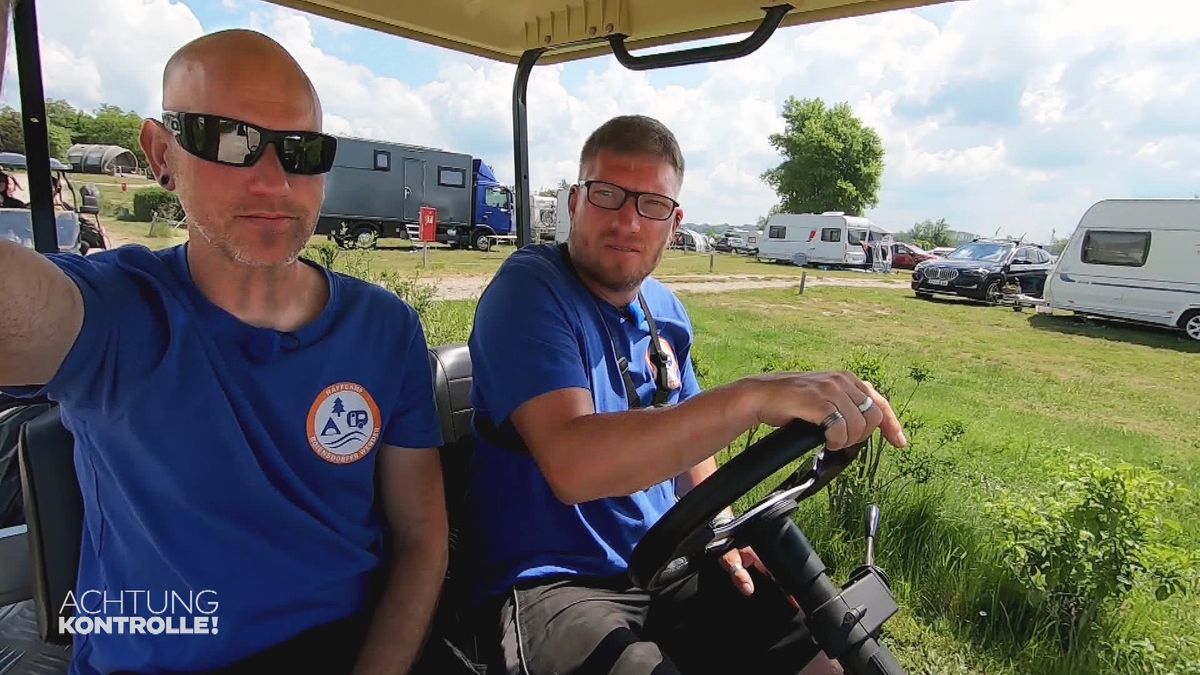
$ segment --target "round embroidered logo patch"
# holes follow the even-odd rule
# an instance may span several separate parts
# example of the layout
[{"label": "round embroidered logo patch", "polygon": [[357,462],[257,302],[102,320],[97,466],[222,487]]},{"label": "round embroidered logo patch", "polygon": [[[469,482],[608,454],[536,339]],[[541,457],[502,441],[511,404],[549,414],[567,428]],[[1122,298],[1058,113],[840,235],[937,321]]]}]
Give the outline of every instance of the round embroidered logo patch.
[{"label": "round embroidered logo patch", "polygon": [[374,446],[379,437],[381,425],[379,408],[367,389],[355,383],[343,382],[326,387],[316,398],[310,409],[307,419],[307,436],[313,451],[328,462],[339,464],[352,463],[367,455]]}]

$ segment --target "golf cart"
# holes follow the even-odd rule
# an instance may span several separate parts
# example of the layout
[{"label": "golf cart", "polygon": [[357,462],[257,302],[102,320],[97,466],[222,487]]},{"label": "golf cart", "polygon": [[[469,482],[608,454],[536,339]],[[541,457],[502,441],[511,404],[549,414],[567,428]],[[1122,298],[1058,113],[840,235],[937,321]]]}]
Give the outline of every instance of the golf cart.
[{"label": "golf cart", "polygon": [[[766,42],[778,27],[930,4],[939,0],[811,0],[799,8],[784,4],[764,8],[737,0],[585,0],[581,6],[542,0],[519,4],[451,0],[441,3],[381,3],[370,0],[276,0],[281,4],[344,22],[518,65],[513,87],[513,107],[518,246],[532,242],[526,89],[533,66],[613,53],[626,68],[641,70],[711,62],[748,55]],[[651,590],[663,587],[702,558],[720,555],[734,546],[751,545],[805,613],[815,644],[852,675],[904,673],[879,638],[883,624],[898,611],[885,575],[873,564],[874,537],[879,521],[878,509],[867,512],[866,560],[843,588],[832,583],[819,557],[792,519],[800,501],[815,495],[856,459],[856,451],[824,452],[820,428],[794,421],[740,453],[687,495],[653,527],[634,552],[629,575],[634,583]],[[60,612],[76,578],[83,510],[74,468],[73,441],[53,407],[20,426],[17,450],[25,524],[0,530],[0,673],[63,673],[70,658],[70,636],[60,632]],[[450,566],[430,645],[448,644],[479,672],[490,672],[496,646],[461,620],[457,600],[463,596],[461,524],[471,446],[471,364],[465,344],[432,348],[430,356],[445,444],[441,450],[452,535]],[[55,252],[47,147],[34,0],[22,0],[15,9],[14,26],[28,153],[34,241],[39,252]],[[720,511],[798,460],[801,467],[771,489],[769,495],[727,524],[712,523]],[[750,36],[733,42],[637,56],[629,50],[746,33]],[[427,663],[430,672],[451,672]]]},{"label": "golf cart", "polygon": [[[99,220],[100,206],[99,190],[95,184],[83,184],[77,191],[69,177],[72,167],[51,156],[49,160],[50,169],[54,172],[52,183],[58,188],[53,196],[59,198],[54,204],[60,208],[55,221],[59,221],[60,250],[68,250],[84,255],[90,250],[110,249],[110,242]],[[3,151],[0,155],[0,168],[27,170],[27,161],[23,154]],[[77,244],[69,245],[63,237],[72,226],[65,225],[66,221],[73,221]],[[32,247],[32,218],[26,215],[30,237],[26,245]],[[0,237],[5,236],[15,239],[15,232],[0,232]],[[62,185],[70,196],[70,202],[63,199]]]}]

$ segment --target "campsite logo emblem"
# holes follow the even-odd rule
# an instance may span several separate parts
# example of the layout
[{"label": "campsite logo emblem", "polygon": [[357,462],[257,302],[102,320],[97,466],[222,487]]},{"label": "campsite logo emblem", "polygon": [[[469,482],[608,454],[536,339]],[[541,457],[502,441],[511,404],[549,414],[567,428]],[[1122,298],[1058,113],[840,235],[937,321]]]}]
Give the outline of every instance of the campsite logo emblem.
[{"label": "campsite logo emblem", "polygon": [[341,382],[325,388],[316,398],[307,416],[307,437],[312,450],[324,460],[336,464],[346,464],[354,462],[366,456],[378,441],[381,428],[380,412],[378,406],[368,391],[361,385],[350,382]]},{"label": "campsite logo emblem", "polygon": [[[661,352],[665,358],[668,377],[668,388],[673,391],[681,388],[682,384],[681,379],[681,373],[677,357],[669,341],[660,335],[658,338],[658,342]],[[653,379],[657,378],[657,370],[651,358],[651,350],[647,350],[647,360],[651,373]]]}]

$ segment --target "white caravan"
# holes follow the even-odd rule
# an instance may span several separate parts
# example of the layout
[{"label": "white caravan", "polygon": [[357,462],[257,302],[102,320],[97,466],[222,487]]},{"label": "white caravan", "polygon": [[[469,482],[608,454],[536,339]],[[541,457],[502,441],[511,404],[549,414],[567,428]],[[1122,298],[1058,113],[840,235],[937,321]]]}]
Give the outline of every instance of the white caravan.
[{"label": "white caravan", "polygon": [[853,266],[862,267],[869,265],[863,241],[875,242],[880,241],[890,233],[865,218],[845,215],[841,213],[825,213],[821,214],[776,214],[770,218],[765,228],[765,236],[760,237],[757,258],[764,260],[791,263],[800,266],[809,265]]},{"label": "white caravan", "polygon": [[1048,281],[1039,311],[1069,310],[1078,313],[1181,328],[1191,339],[1200,340],[1200,199],[1112,199],[1098,202],[1086,212],[1061,255]]},{"label": "white caravan", "polygon": [[570,188],[561,188],[557,197],[555,237],[555,242],[560,243],[568,240],[571,226],[568,200]]}]

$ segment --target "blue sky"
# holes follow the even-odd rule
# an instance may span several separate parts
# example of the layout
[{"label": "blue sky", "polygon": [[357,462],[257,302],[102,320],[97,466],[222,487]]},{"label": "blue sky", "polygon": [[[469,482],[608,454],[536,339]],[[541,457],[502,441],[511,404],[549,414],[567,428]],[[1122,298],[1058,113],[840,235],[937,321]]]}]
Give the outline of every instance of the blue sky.
[{"label": "blue sky", "polygon": [[[626,72],[611,56],[537,69],[530,85],[532,177],[535,187],[573,178],[578,150],[589,132],[613,114],[653,114],[676,131],[689,166],[681,198],[690,222],[751,223],[777,200],[758,176],[780,161],[766,140],[783,127],[780,110],[788,95],[846,102],[882,136],[887,154],[879,205],[867,215],[886,228],[903,230],[919,219],[944,217],[957,229],[983,233],[1025,234],[1039,241],[1071,231],[1088,205],[1107,197],[1192,197],[1200,193],[1200,113],[1200,3],[1154,0],[1133,3],[1108,0],[975,0],[781,30],[758,53],[738,61],[648,73]],[[441,147],[481,156],[494,165],[502,181],[512,181],[510,98],[513,67],[295,12],[257,0],[93,0],[82,13],[76,0],[39,0],[46,92],[88,110],[109,102],[150,116],[159,109],[161,65],[175,48],[203,33],[230,27],[259,29],[285,44],[311,75],[325,104],[327,129],[340,133]],[[5,103],[17,105],[16,74],[10,71]]]}]

